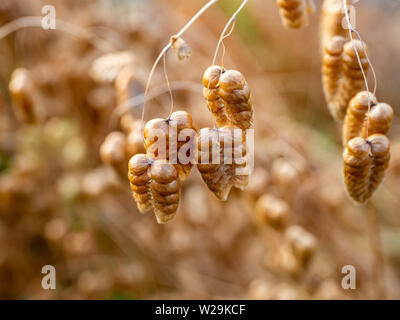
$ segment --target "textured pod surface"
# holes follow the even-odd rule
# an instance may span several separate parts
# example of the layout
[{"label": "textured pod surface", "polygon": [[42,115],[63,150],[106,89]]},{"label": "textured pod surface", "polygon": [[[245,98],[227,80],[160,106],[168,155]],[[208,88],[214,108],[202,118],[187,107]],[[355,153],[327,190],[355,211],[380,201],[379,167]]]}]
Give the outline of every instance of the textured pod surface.
[{"label": "textured pod surface", "polygon": [[248,177],[249,173],[246,167],[247,163],[245,139],[243,133],[239,128],[232,126],[227,126],[219,129],[213,129],[205,128],[200,131],[198,138],[198,169],[204,181],[210,190],[215,194],[218,199],[223,201],[227,200],[230,191],[233,186],[238,188],[244,190],[248,183]]},{"label": "textured pod surface", "polygon": [[367,200],[366,196],[368,192],[370,181],[370,177],[372,162],[369,153],[369,147],[367,141],[360,137],[356,137],[348,142],[343,154],[344,170],[344,178],[347,191],[351,198],[357,202],[364,202]]},{"label": "textured pod surface", "polygon": [[372,93],[365,91],[358,93],[350,102],[346,114],[343,127],[343,145],[346,146],[347,142],[356,137],[361,136],[366,117],[367,112],[369,107],[373,107],[377,102],[376,97]]},{"label": "textured pod surface", "polygon": [[372,157],[372,164],[370,181],[368,191],[365,197],[367,199],[371,197],[375,190],[376,190],[383,180],[385,172],[389,165],[390,155],[390,141],[385,135],[381,134],[375,134],[368,137],[367,141],[370,145]]},{"label": "textured pod surface", "polygon": [[379,103],[374,105],[368,113],[367,118],[364,122],[362,132],[362,136],[365,137],[373,135],[377,133],[386,134],[389,130],[391,126],[394,116],[393,110],[389,104],[383,103]]},{"label": "textured pod surface", "polygon": [[140,212],[144,213],[152,209],[152,198],[150,186],[150,177],[148,173],[148,169],[150,168],[150,161],[145,154],[137,154],[130,159],[128,166],[128,177],[133,195],[138,207]]},{"label": "textured pod surface", "polygon": [[341,121],[346,114],[347,107],[350,101],[357,93],[361,91],[364,86],[364,81],[363,74],[358,61],[356,51],[357,51],[360,59],[363,71],[367,76],[368,68],[368,63],[364,49],[365,45],[359,40],[353,40],[345,43],[342,57],[343,65],[343,76],[337,95],[337,100],[339,107],[339,112],[338,116]]},{"label": "textured pod surface", "polygon": [[288,28],[297,29],[304,27],[308,25],[308,9],[307,4],[305,0],[277,0],[277,3],[280,9],[280,14],[283,25]]},{"label": "textured pod surface", "polygon": [[151,179],[150,185],[154,211],[158,224],[164,224],[171,220],[175,217],[178,207],[179,207],[180,191],[179,175],[174,166],[163,160],[155,160],[151,166],[149,172]]},{"label": "textured pod surface", "polygon": [[170,119],[154,119],[146,123],[144,130],[144,135],[146,152],[151,158],[161,160],[168,160],[176,166],[181,180],[184,180],[190,173],[192,166],[192,161],[194,158],[194,154],[196,129],[193,124],[192,118],[190,114],[184,111],[177,111],[172,113]]},{"label": "textured pod surface", "polygon": [[218,92],[225,105],[225,113],[229,120],[230,124],[244,130],[248,129],[253,127],[253,109],[250,90],[243,74],[235,70],[226,70],[221,76],[219,80],[219,85],[220,87]]},{"label": "textured pod surface", "polygon": [[348,34],[348,30],[343,28],[342,23],[344,17],[343,4],[343,0],[324,0],[322,5],[320,25],[320,36],[321,50],[323,51],[326,46],[331,40],[335,36],[347,37]]},{"label": "textured pod surface", "polygon": [[212,114],[218,127],[226,126],[229,122],[224,109],[225,105],[218,92],[219,88],[219,80],[222,73],[222,67],[218,66],[211,66],[204,72],[203,79],[203,95],[206,100],[207,107]]},{"label": "textured pod surface", "polygon": [[13,102],[13,106],[16,114],[19,120],[26,123],[36,123],[44,120],[44,111],[40,95],[35,83],[32,75],[30,71],[26,69],[20,68],[13,71],[9,85],[9,90],[11,94]]},{"label": "textured pod surface", "polygon": [[328,42],[324,49],[324,53],[322,63],[322,78],[324,95],[328,105],[329,110],[332,116],[336,119],[340,118],[340,108],[336,100],[336,96],[342,76],[342,61],[343,47],[346,41],[344,37],[335,36]]}]

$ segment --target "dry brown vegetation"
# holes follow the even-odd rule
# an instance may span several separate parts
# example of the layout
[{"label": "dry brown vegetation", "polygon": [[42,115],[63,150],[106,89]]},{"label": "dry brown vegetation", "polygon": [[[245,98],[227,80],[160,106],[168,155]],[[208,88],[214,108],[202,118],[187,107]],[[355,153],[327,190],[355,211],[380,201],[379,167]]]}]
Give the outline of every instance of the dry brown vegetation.
[{"label": "dry brown vegetation", "polygon": [[[23,28],[0,40],[0,298],[79,299],[109,298],[148,299],[164,298],[249,299],[327,299],[400,298],[400,187],[400,130],[398,118],[394,118],[388,137],[391,143],[391,161],[383,182],[367,205],[356,205],[348,196],[343,181],[342,126],[333,120],[325,102],[321,80],[321,49],[319,30],[320,2],[313,15],[307,10],[308,26],[297,30],[283,28],[276,1],[250,0],[237,19],[234,32],[225,41],[224,67],[241,71],[251,89],[255,132],[255,168],[244,191],[232,188],[227,202],[220,202],[208,188],[196,168],[180,187],[180,202],[174,219],[165,225],[157,224],[153,214],[140,214],[132,195],[127,177],[129,158],[145,151],[140,131],[144,89],[152,65],[163,46],[207,1],[165,0],[144,1],[56,0],[57,18],[90,31],[89,35],[63,33],[60,21],[58,30]],[[166,55],[166,66],[173,94],[175,109],[189,112],[197,129],[213,127],[212,109],[218,106],[204,99],[202,78],[205,70],[210,67],[219,35],[240,1],[221,0],[201,17],[184,35],[185,43],[174,42],[174,50]],[[400,55],[399,30],[400,6],[390,1],[362,1],[357,6],[357,28],[362,33],[378,77],[377,99],[388,104],[399,115],[399,65],[395,59]],[[170,100],[161,62],[154,75],[144,116],[145,121],[167,117],[170,111]],[[0,26],[23,16],[39,16],[45,0],[3,0],[0,4]],[[57,269],[57,290],[43,290],[41,268],[49,263]],[[357,271],[357,290],[343,290],[341,269],[344,265],[354,265]],[[147,189],[137,189],[145,212]],[[123,114],[120,107],[133,98],[134,105]],[[177,177],[172,166],[168,183]],[[155,180],[164,178],[153,167]],[[162,219],[169,219],[168,212],[160,210]],[[130,173],[139,175],[143,172],[135,167]],[[376,22],[371,24],[371,11]]]}]

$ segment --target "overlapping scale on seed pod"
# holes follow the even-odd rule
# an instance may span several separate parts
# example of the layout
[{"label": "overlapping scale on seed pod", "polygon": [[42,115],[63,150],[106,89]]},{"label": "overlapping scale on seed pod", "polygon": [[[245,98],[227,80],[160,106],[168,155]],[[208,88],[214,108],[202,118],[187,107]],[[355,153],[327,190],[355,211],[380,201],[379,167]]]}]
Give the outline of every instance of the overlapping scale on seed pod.
[{"label": "overlapping scale on seed pod", "polygon": [[197,142],[198,151],[197,160],[198,162],[197,167],[204,181],[208,187],[215,195],[218,199],[223,201],[227,200],[231,188],[234,187],[244,190],[248,183],[248,177],[249,173],[248,164],[248,158],[246,154],[246,137],[241,129],[233,126],[227,126],[217,129],[204,128],[200,130]]},{"label": "overlapping scale on seed pod", "polygon": [[309,21],[309,14],[315,10],[314,3],[310,0],[277,0],[277,3],[280,9],[280,14],[283,25],[288,28],[293,29],[297,29],[302,28],[308,25]]}]

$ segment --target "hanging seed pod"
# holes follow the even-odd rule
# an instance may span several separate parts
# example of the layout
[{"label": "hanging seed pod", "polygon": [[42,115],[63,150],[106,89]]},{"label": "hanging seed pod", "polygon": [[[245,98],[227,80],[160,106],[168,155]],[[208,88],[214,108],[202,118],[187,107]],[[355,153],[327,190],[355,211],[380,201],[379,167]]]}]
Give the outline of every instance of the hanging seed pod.
[{"label": "hanging seed pod", "polygon": [[390,157],[390,143],[388,138],[385,135],[377,133],[370,136],[366,140],[360,137],[354,138],[348,142],[347,147],[343,155],[345,182],[347,190],[352,199],[357,202],[362,203],[367,201],[378,187],[382,181],[386,170],[388,168]]},{"label": "hanging seed pod", "polygon": [[31,72],[26,69],[21,68],[16,70],[12,73],[9,85],[9,89],[12,97],[14,110],[18,119],[23,122],[33,124],[43,121],[45,117],[45,112],[40,93],[37,88]]},{"label": "hanging seed pod", "polygon": [[364,73],[367,75],[369,65],[364,50],[364,46],[362,42],[358,40],[353,40],[345,43],[342,57],[343,65],[343,77],[339,87],[337,99],[339,107],[339,113],[338,118],[342,121],[346,113],[347,107],[351,98],[361,91],[365,84],[363,76],[357,57],[356,51],[358,52]]},{"label": "hanging seed pod", "polygon": [[385,135],[389,130],[391,126],[394,116],[393,110],[389,104],[383,103],[379,103],[374,105],[368,113],[367,118],[364,122],[362,132],[362,136],[365,137],[373,135],[377,133],[383,134]]},{"label": "hanging seed pod", "polygon": [[183,60],[188,59],[191,55],[192,52],[190,47],[182,38],[173,36],[170,40],[172,49],[173,49],[178,59],[182,61]]},{"label": "hanging seed pod", "polygon": [[356,137],[361,136],[362,129],[365,121],[367,112],[369,107],[373,107],[377,102],[376,97],[371,93],[367,91],[362,91],[355,96],[350,102],[347,111],[343,127],[343,145],[345,146],[352,139]]},{"label": "hanging seed pod", "polygon": [[284,230],[287,225],[290,213],[290,208],[286,201],[280,199],[272,195],[269,194],[265,194],[259,198],[256,203],[255,212],[257,221],[262,224],[268,225],[277,230]]},{"label": "hanging seed pod", "polygon": [[288,28],[297,29],[307,26],[309,22],[308,19],[308,11],[309,9],[307,5],[305,0],[277,0],[277,3],[280,9],[280,14],[283,25]]},{"label": "hanging seed pod", "polygon": [[374,134],[368,137],[367,142],[370,145],[372,157],[372,165],[368,191],[365,196],[365,199],[369,199],[381,183],[383,180],[385,172],[389,165],[390,155],[390,141],[385,135],[381,134]]},{"label": "hanging seed pod", "polygon": [[222,127],[230,123],[225,114],[224,108],[225,106],[223,101],[218,93],[219,89],[219,80],[223,70],[221,66],[212,66],[207,69],[204,73],[203,78],[203,84],[204,86],[203,91],[203,95],[206,100],[207,106],[209,110],[212,114],[218,127]]},{"label": "hanging seed pod", "polygon": [[144,130],[145,148],[148,155],[154,159],[169,160],[169,162],[175,165],[179,173],[180,179],[183,180],[189,175],[192,167],[192,161],[194,158],[194,139],[196,134],[196,130],[193,124],[191,115],[184,111],[178,111],[173,113],[172,113],[169,119],[154,119],[146,123]]},{"label": "hanging seed pod", "polygon": [[233,70],[226,70],[221,76],[219,80],[219,85],[220,87],[218,92],[225,105],[225,113],[232,125],[238,127],[243,130],[245,130],[253,127],[253,109],[250,90],[244,76],[239,71]]},{"label": "hanging seed pod", "polygon": [[347,37],[348,35],[348,30],[344,28],[342,24],[345,14],[343,8],[343,0],[324,0],[322,7],[320,25],[320,39],[322,52],[331,39],[336,36]]},{"label": "hanging seed pod", "polygon": [[152,209],[152,198],[150,186],[150,182],[149,169],[151,165],[151,160],[144,154],[137,154],[130,159],[128,166],[129,170],[128,173],[128,177],[133,195],[138,207],[139,211],[143,213],[147,212]]},{"label": "hanging seed pod", "polygon": [[179,175],[174,166],[163,160],[155,160],[152,164],[149,173],[152,180],[150,183],[153,202],[153,206],[156,217],[159,224],[164,224],[171,220],[175,217],[179,205],[180,193],[180,188]]},{"label": "hanging seed pod", "polygon": [[344,37],[336,36],[331,39],[327,44],[324,49],[325,51],[322,62],[322,75],[323,89],[326,101],[330,112],[332,116],[336,119],[340,119],[340,109],[336,100],[336,96],[340,81],[342,77],[342,59],[343,47],[346,41]]},{"label": "hanging seed pod", "polygon": [[247,186],[249,173],[246,166],[247,162],[245,140],[244,134],[239,128],[232,126],[228,126],[216,129],[203,128],[198,135],[198,163],[197,167],[209,189],[215,194],[218,199],[223,201],[227,200],[230,191],[233,186],[242,190]]},{"label": "hanging seed pod", "polygon": [[360,137],[357,137],[350,140],[347,145],[343,154],[344,170],[344,178],[347,191],[350,196],[354,201],[362,203],[367,200],[366,195],[368,192],[370,182],[371,164],[371,159],[369,153],[370,149],[366,140]]}]

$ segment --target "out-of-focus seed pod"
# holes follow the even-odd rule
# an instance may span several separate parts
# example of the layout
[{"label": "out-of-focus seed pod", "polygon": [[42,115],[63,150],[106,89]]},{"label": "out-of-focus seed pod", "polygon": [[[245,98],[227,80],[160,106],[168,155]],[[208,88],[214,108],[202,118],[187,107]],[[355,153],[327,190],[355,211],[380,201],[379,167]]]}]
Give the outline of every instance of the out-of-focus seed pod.
[{"label": "out-of-focus seed pod", "polygon": [[221,66],[210,66],[205,72],[203,76],[203,84],[204,86],[203,91],[203,95],[206,100],[207,106],[209,110],[212,114],[218,127],[222,127],[230,123],[225,113],[225,105],[218,92],[219,90],[219,80],[223,70]]},{"label": "out-of-focus seed pod", "polygon": [[251,176],[249,176],[249,181],[247,189],[246,189],[249,194],[256,198],[260,197],[262,194],[266,192],[270,178],[268,171],[265,168],[261,167],[256,167],[253,172]]},{"label": "out-of-focus seed pod", "polygon": [[152,209],[152,198],[150,186],[150,180],[149,169],[151,165],[150,159],[144,154],[137,154],[130,159],[128,166],[128,177],[133,195],[139,210],[142,214]]},{"label": "out-of-focus seed pod", "polygon": [[343,127],[343,144],[344,146],[352,139],[361,135],[361,133],[366,117],[367,112],[369,107],[373,107],[377,102],[376,97],[371,93],[366,91],[362,91],[355,96],[350,102],[347,111]]},{"label": "out-of-focus seed pod", "polygon": [[135,62],[135,57],[131,51],[120,51],[106,54],[98,58],[93,62],[89,73],[91,78],[95,81],[99,83],[114,83],[121,71],[123,69],[128,66],[133,67]]},{"label": "out-of-focus seed pod", "polygon": [[118,172],[126,172],[126,165],[128,161],[128,157],[126,151],[126,138],[123,133],[118,131],[114,131],[109,134],[105,139],[103,143],[100,147],[100,156],[103,163],[107,164],[113,167]]},{"label": "out-of-focus seed pod", "polygon": [[322,75],[323,89],[326,101],[330,112],[332,116],[336,119],[340,119],[340,109],[338,105],[336,100],[336,96],[340,81],[342,77],[342,59],[343,47],[346,41],[345,38],[339,36],[335,36],[328,42],[324,48],[324,53],[322,63]]},{"label": "out-of-focus seed pod", "polygon": [[227,70],[220,76],[219,83],[220,87],[218,91],[219,95],[222,99],[225,105],[225,113],[232,125],[238,127],[243,130],[245,130],[253,127],[254,120],[253,117],[253,109],[250,90],[243,74],[235,70]]},{"label": "out-of-focus seed pod", "polygon": [[297,29],[307,26],[309,22],[308,15],[308,8],[307,4],[305,0],[277,0],[277,3],[280,9],[280,14],[283,25],[288,28]]},{"label": "out-of-focus seed pod", "polygon": [[119,73],[115,80],[114,85],[116,93],[117,103],[118,106],[128,104],[130,100],[136,95],[135,88],[137,81],[132,66],[127,66],[122,69]]},{"label": "out-of-focus seed pod", "polygon": [[259,223],[268,225],[277,230],[282,230],[286,228],[289,218],[290,214],[290,210],[289,205],[285,201],[278,198],[274,196],[269,194],[265,194],[257,200],[255,210],[256,218]]},{"label": "out-of-focus seed pod", "polygon": [[179,205],[180,193],[180,188],[179,175],[174,166],[163,160],[155,160],[150,167],[149,174],[152,179],[150,183],[154,210],[158,224],[164,224],[171,220],[175,217]]},{"label": "out-of-focus seed pod", "polygon": [[191,49],[187,43],[182,38],[172,36],[170,42],[171,40],[171,46],[174,51],[176,55],[179,60],[183,60],[188,59],[191,55],[192,52]]},{"label": "out-of-focus seed pod", "polygon": [[170,163],[174,164],[179,174],[181,180],[186,179],[190,173],[192,166],[192,161],[194,158],[194,141],[196,133],[196,129],[193,124],[192,118],[190,114],[184,111],[176,111],[167,119],[154,119],[146,123],[144,130],[144,140],[146,152],[151,158],[161,160],[169,160]]},{"label": "out-of-focus seed pod", "polygon": [[342,57],[343,65],[343,77],[340,83],[337,94],[338,110],[338,116],[339,120],[342,120],[346,114],[347,107],[351,98],[361,91],[365,84],[363,76],[357,57],[356,50],[358,53],[365,76],[367,74],[369,66],[364,49],[365,45],[359,40],[353,40],[345,43]]},{"label": "out-of-focus seed pod", "polygon": [[372,162],[371,173],[368,191],[364,199],[369,199],[381,183],[383,180],[386,170],[389,166],[390,154],[390,141],[385,135],[381,134],[375,134],[367,137],[367,143],[370,145],[372,157]]},{"label": "out-of-focus seed pod", "polygon": [[21,68],[18,68],[12,73],[9,88],[13,102],[13,106],[18,119],[23,122],[32,124],[40,122],[45,119],[45,112],[41,96],[35,83],[33,76],[29,70]]},{"label": "out-of-focus seed pod", "polygon": [[361,137],[357,137],[352,139],[348,142],[343,154],[344,170],[344,178],[347,191],[351,198],[357,202],[364,202],[367,200],[366,195],[368,192],[371,169],[371,159],[369,155],[369,147],[367,141]]},{"label": "out-of-focus seed pod", "polygon": [[243,131],[236,127],[232,126],[226,126],[219,129],[215,129],[203,128],[198,135],[198,163],[197,167],[209,189],[215,194],[218,199],[223,201],[227,200],[230,191],[233,186],[242,190],[247,187],[249,171],[247,167],[246,143]]},{"label": "out-of-focus seed pod", "polygon": [[288,228],[285,233],[285,238],[289,243],[292,249],[294,255],[299,262],[302,267],[307,266],[311,259],[317,247],[317,241],[315,237],[310,233],[300,226],[294,225]]},{"label": "out-of-focus seed pod", "polygon": [[383,103],[379,103],[374,105],[368,113],[367,118],[364,122],[362,130],[362,136],[365,137],[373,135],[379,133],[385,135],[389,130],[391,126],[394,116],[393,110],[389,104]]},{"label": "out-of-focus seed pod", "polygon": [[324,50],[325,46],[330,42],[332,38],[336,36],[347,37],[348,30],[343,27],[342,23],[345,16],[343,8],[343,0],[324,0],[322,7],[320,25],[320,35],[321,49]]}]

